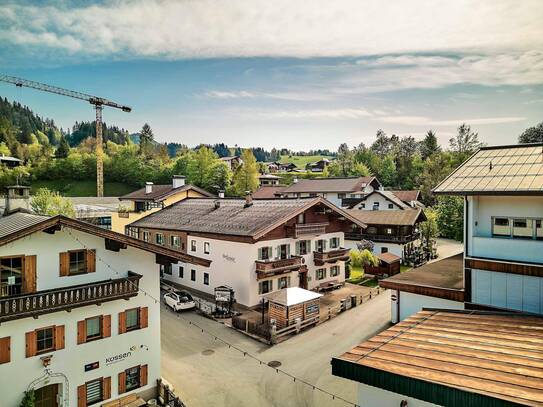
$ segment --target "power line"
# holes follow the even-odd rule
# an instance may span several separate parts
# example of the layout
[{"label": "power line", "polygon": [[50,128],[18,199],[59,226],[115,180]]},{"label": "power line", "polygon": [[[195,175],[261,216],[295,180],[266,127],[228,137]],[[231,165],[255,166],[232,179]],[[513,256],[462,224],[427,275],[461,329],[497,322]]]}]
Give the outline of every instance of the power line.
[{"label": "power line", "polygon": [[[294,383],[299,382],[305,385],[315,391],[315,390],[329,396],[334,400],[338,400],[342,401],[346,404],[355,407],[361,407],[361,406],[342,397],[305,380],[286,371],[277,367],[270,366],[263,360],[249,352],[223,339],[217,335],[207,330],[198,324],[183,317],[180,314],[176,313],[174,315],[181,320],[189,325],[194,327],[200,330],[202,334],[206,334],[215,340],[223,343],[228,346],[228,348],[236,350],[244,356],[254,360],[259,363],[260,366],[264,366],[292,379]],[[96,259],[102,262],[108,268],[118,276],[126,281],[146,296],[148,296],[155,301],[155,305],[160,303],[161,307],[167,308],[158,299],[131,281],[120,273],[107,262],[96,254]],[[87,250],[90,249],[74,235],[71,232],[69,228],[65,228],[69,235],[83,247]]]}]

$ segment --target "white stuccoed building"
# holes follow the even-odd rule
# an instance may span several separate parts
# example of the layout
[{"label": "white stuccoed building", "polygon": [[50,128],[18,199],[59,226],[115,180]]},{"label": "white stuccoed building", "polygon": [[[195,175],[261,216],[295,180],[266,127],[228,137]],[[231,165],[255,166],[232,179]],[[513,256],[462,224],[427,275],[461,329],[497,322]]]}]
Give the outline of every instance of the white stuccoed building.
[{"label": "white stuccoed building", "polygon": [[46,217],[20,212],[0,218],[0,392],[3,406],[18,406],[26,390],[34,390],[37,405],[49,406],[78,407],[119,399],[134,394],[147,399],[155,397],[157,381],[161,376],[160,361],[160,302],[155,302],[159,297],[159,264],[180,261],[195,262],[202,266],[210,265],[208,261],[144,242],[80,221],[63,217]]}]

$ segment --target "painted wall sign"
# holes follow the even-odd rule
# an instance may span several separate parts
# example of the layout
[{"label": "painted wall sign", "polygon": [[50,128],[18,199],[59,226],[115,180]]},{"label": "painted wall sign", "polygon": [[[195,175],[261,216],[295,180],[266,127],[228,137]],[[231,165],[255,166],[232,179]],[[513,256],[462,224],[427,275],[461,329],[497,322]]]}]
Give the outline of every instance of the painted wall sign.
[{"label": "painted wall sign", "polygon": [[312,305],[307,305],[306,309],[306,313],[314,313],[319,312],[319,305],[317,304],[310,304]]},{"label": "painted wall sign", "polygon": [[235,257],[232,257],[226,254],[223,254],[222,257],[226,260],[230,262],[234,262],[235,264]]},{"label": "painted wall sign", "polygon": [[97,361],[85,365],[84,367],[84,371],[87,372],[99,368],[99,362]]},{"label": "painted wall sign", "polygon": [[123,361],[132,356],[132,351],[128,351],[120,354],[105,358],[105,362],[106,366]]}]

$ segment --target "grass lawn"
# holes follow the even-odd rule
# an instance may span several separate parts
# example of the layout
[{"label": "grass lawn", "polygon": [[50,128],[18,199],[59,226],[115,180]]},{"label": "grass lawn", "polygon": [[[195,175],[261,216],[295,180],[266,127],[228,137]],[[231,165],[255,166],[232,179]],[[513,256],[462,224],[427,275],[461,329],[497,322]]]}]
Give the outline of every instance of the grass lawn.
[{"label": "grass lawn", "polygon": [[292,156],[285,155],[281,156],[280,162],[285,163],[290,162],[294,163],[297,167],[301,169],[305,169],[306,165],[309,163],[318,161],[322,158],[326,158],[331,159],[331,157],[321,156],[317,155],[309,156]]},{"label": "grass lawn", "polygon": [[412,269],[412,267],[411,266],[407,266],[402,264],[400,268],[400,272],[402,273]]},{"label": "grass lawn", "polygon": [[[94,180],[90,181],[68,180],[39,180],[33,182],[31,186],[31,192],[33,193],[38,189],[44,187],[58,192],[64,196],[78,197],[85,196],[96,196],[96,183]],[[126,184],[115,182],[106,182],[104,185],[104,196],[120,196],[128,193],[138,188],[136,188]]]}]

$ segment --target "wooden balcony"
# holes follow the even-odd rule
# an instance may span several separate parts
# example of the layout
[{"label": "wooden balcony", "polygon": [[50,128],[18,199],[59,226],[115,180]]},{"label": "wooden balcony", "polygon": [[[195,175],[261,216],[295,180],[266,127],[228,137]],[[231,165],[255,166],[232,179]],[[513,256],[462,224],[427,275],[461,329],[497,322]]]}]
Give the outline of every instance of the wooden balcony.
[{"label": "wooden balcony", "polygon": [[344,261],[349,260],[349,256],[350,248],[339,248],[337,249],[333,249],[323,252],[315,251],[313,252],[314,256],[314,261],[316,266],[321,266],[327,263],[335,263],[338,261]]},{"label": "wooden balcony", "polygon": [[375,242],[382,242],[389,243],[404,244],[415,241],[420,238],[420,234],[416,233],[405,235],[382,234],[378,234],[358,233],[347,232],[345,235],[345,239],[350,240],[367,240]]},{"label": "wooden balcony", "polygon": [[265,278],[276,275],[290,272],[294,270],[298,270],[302,265],[302,260],[303,260],[301,256],[292,256],[288,259],[270,260],[257,260],[255,261],[257,277],[259,279]]},{"label": "wooden balcony", "polygon": [[326,233],[326,228],[328,225],[328,223],[309,223],[305,224],[295,224],[292,230],[292,234],[295,239],[302,236],[319,235]]},{"label": "wooden balcony", "polygon": [[94,304],[98,304],[119,299],[126,299],[138,295],[139,281],[142,276],[135,273],[129,272],[127,278],[122,278],[102,281],[81,285],[72,286],[0,298],[0,323],[6,321],[29,317],[36,317],[43,314],[51,313]]}]

